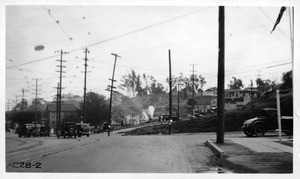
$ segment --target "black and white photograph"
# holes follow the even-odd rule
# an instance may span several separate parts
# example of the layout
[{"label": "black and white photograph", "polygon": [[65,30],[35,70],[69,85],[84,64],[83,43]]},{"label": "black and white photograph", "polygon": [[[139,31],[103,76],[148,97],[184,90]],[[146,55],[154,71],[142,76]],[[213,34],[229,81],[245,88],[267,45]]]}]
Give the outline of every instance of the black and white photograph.
[{"label": "black and white photograph", "polygon": [[138,178],[146,176],[150,178],[190,178],[232,176],[244,177],[273,176],[277,178],[295,178],[299,173],[300,143],[294,136],[298,133],[300,112],[297,73],[299,78],[299,36],[296,32],[299,27],[300,18],[299,13],[300,3],[295,0],[285,1],[244,1],[180,1],[115,1],[30,1],[8,0],[1,4],[1,45],[2,49],[1,68],[1,96],[2,132],[1,141],[3,152],[1,178],[42,178],[81,178],[87,176],[91,177]]}]

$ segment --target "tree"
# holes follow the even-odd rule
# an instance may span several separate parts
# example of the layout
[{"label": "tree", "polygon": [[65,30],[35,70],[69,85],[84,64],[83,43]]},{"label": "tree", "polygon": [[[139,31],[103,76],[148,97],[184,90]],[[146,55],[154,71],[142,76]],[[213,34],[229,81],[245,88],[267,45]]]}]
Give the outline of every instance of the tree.
[{"label": "tree", "polygon": [[149,75],[143,74],[143,78],[145,85],[144,90],[146,94],[151,94],[152,96],[155,92],[157,95],[158,90],[157,92],[157,88],[158,86],[163,88],[162,84],[158,85],[157,80],[155,80],[155,78],[153,76]]},{"label": "tree", "polygon": [[27,110],[28,106],[28,102],[25,98],[24,100],[18,103],[15,107],[15,111],[22,111],[23,109],[23,111]]},{"label": "tree", "polygon": [[281,89],[292,89],[293,87],[292,72],[292,70],[288,72],[282,74],[282,79],[281,79],[283,83],[281,86]]},{"label": "tree", "polygon": [[142,88],[142,84],[141,77],[139,74],[136,79],[136,80],[135,84],[136,82],[136,87],[137,95],[145,95],[148,93]]},{"label": "tree", "polygon": [[154,81],[151,85],[151,89],[152,95],[156,95],[165,94],[164,90],[164,86],[160,83],[154,83]]},{"label": "tree", "polygon": [[122,76],[121,80],[122,84],[119,85],[119,89],[120,88],[124,90],[125,87],[129,93],[131,91],[133,98],[136,94],[137,91],[138,95],[140,95],[144,93],[143,89],[142,88],[141,76],[136,74],[137,73],[133,70],[131,70],[131,72],[129,74],[125,75]]},{"label": "tree", "polygon": [[244,87],[244,86],[241,79],[240,79],[233,77],[232,76],[233,80],[234,81],[230,81],[230,84],[227,86],[231,89],[240,89]]},{"label": "tree", "polygon": [[42,98],[36,98],[38,99],[33,99],[31,105],[27,108],[30,110],[35,110],[36,106],[37,108],[37,110],[41,110],[43,105],[44,103],[45,105],[45,100]]},{"label": "tree", "polygon": [[[86,94],[86,115],[87,123],[91,123],[91,125],[98,125],[102,123],[103,122],[107,122],[108,120],[108,113],[109,107],[108,103],[107,103],[104,95],[102,95],[92,92],[90,92]],[[83,109],[83,104],[82,102],[80,106],[82,112]]]},{"label": "tree", "polygon": [[116,122],[117,123],[122,123],[122,122],[125,118],[125,114],[124,114],[125,112],[121,106],[119,105],[120,106],[116,106],[112,108],[112,120]]},{"label": "tree", "polygon": [[258,92],[258,96],[259,96],[264,92],[269,90],[272,89],[272,86],[277,84],[274,82],[276,81],[272,81],[268,79],[264,80],[260,78],[257,78],[256,81],[257,88]]},{"label": "tree", "polygon": [[205,78],[200,75],[196,76],[198,75],[194,75],[194,76],[193,78],[193,75],[191,75],[190,79],[191,83],[193,79],[194,78],[194,91],[198,91],[198,90],[203,88],[203,87],[206,83]]},{"label": "tree", "polygon": [[[206,83],[205,78],[200,75],[192,75],[188,78],[189,77],[184,77],[181,72],[179,77],[172,77],[174,89],[179,83],[180,87],[180,88],[183,93],[184,98],[186,99],[188,96],[188,92],[191,92],[196,93],[198,90],[203,88],[203,87]],[[167,78],[166,81],[169,82],[169,78]],[[193,82],[194,84],[194,89],[193,86]]]},{"label": "tree", "polygon": [[197,103],[197,101],[195,99],[192,98],[188,99],[188,100],[187,104],[191,106],[198,104]]},{"label": "tree", "polygon": [[[26,111],[24,112],[17,112],[12,114],[11,118],[13,123],[18,123],[19,125],[23,125],[29,123],[33,123],[35,120],[35,112],[33,111]],[[37,112],[37,119],[40,119],[42,115],[42,113],[41,112]],[[39,121],[36,122],[39,123]]]}]

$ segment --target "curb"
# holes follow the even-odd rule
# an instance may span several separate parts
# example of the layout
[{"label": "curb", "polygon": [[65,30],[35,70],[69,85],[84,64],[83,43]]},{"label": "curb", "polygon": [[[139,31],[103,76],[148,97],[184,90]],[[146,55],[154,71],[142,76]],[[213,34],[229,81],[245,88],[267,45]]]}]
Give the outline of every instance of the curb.
[{"label": "curb", "polygon": [[219,157],[222,158],[220,157],[224,156],[224,151],[217,146],[210,140],[208,139],[205,144]]}]

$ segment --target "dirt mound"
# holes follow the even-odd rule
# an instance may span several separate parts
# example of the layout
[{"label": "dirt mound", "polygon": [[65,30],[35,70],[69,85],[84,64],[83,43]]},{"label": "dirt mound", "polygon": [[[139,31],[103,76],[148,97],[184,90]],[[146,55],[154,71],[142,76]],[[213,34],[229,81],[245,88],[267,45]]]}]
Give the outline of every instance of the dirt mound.
[{"label": "dirt mound", "polygon": [[[230,110],[225,112],[225,131],[240,131],[243,123],[246,120],[257,116],[262,108],[276,108],[276,91],[272,90],[263,94],[258,98],[249,103],[243,107],[238,109]],[[187,133],[210,132],[216,132],[217,116],[218,115],[214,114],[203,117],[197,119],[179,122],[173,122],[172,127],[172,133]],[[169,128],[169,124],[160,124],[160,125],[138,129],[130,132],[128,135],[138,135],[161,134],[168,134]],[[292,89],[286,93],[281,94],[281,115],[293,116],[293,100]]]}]

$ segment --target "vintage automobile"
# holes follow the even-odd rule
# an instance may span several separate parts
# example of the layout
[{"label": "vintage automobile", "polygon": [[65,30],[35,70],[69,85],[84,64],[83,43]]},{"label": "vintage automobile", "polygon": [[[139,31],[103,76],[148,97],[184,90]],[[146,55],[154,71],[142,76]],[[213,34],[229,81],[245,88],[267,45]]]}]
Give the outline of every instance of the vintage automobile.
[{"label": "vintage automobile", "polygon": [[44,127],[40,127],[39,136],[48,136],[49,138],[50,134],[50,127],[46,127],[42,126]]},{"label": "vintage automobile", "polygon": [[[243,123],[242,129],[246,135],[246,136],[250,137],[255,136],[264,136],[266,132],[270,131],[274,131],[278,129],[277,109],[271,108],[265,108],[261,110],[261,115],[258,116],[254,118],[247,120]],[[282,116],[281,119],[281,124],[282,132],[283,132],[288,135],[292,135],[293,133],[293,117],[286,116]]]},{"label": "vintage automobile", "polygon": [[110,131],[108,130],[113,131],[113,128],[109,123],[105,122],[103,124],[102,122],[101,128],[101,132],[107,132]]},{"label": "vintage automobile", "polygon": [[88,138],[91,132],[90,129],[90,124],[88,123],[76,123],[77,131],[78,138],[79,137],[83,136],[81,135],[86,135]]},{"label": "vintage automobile", "polygon": [[58,137],[63,136],[64,138],[68,137],[69,138],[73,136],[74,136],[75,139],[77,135],[77,131],[76,122],[64,122],[61,127],[61,130],[58,130],[56,136],[57,134],[57,138],[60,138]]},{"label": "vintage automobile", "polygon": [[[162,119],[163,119],[163,121],[171,120],[170,119],[170,115],[164,115]],[[172,116],[172,121],[177,121],[182,120],[177,116]]]},{"label": "vintage automobile", "polygon": [[39,136],[39,129],[40,131],[39,127],[35,127],[35,125],[33,124],[22,124],[16,131],[16,132],[20,138],[21,137],[23,136],[26,137],[35,137]]}]

